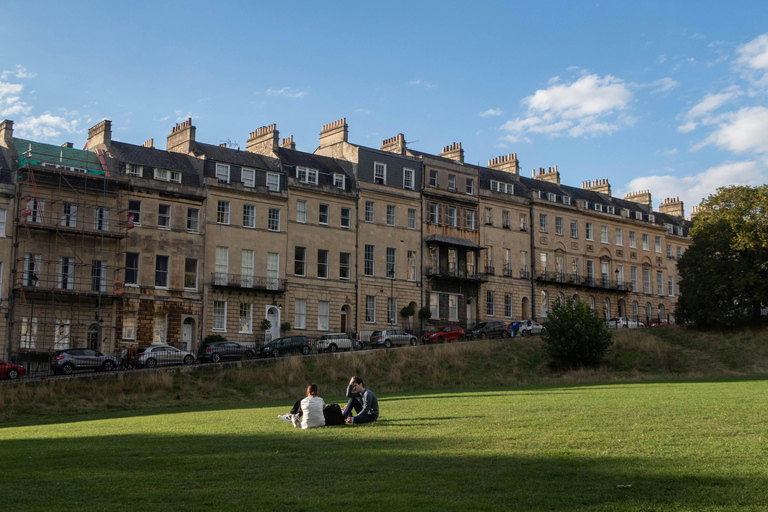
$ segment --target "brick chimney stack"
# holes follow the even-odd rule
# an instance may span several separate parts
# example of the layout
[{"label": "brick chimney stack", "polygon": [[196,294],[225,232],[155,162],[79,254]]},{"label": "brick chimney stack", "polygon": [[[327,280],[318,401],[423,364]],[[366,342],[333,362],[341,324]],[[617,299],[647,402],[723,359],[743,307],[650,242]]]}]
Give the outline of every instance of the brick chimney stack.
[{"label": "brick chimney stack", "polygon": [[403,134],[399,133],[394,137],[387,139],[382,142],[381,150],[401,155],[405,155],[406,149],[406,142]]},{"label": "brick chimney stack", "polygon": [[504,156],[500,156],[488,161],[488,168],[511,173],[519,176],[519,162],[515,153]]},{"label": "brick chimney stack", "polygon": [[444,147],[442,152],[438,156],[446,158],[463,163],[464,163],[464,151],[462,148],[462,143],[457,143],[455,142],[450,145]]},{"label": "brick chimney stack", "polygon": [[319,139],[319,148],[323,148],[329,146],[348,141],[348,126],[346,122],[346,118],[342,118],[342,119],[323,125]]},{"label": "brick chimney stack", "polygon": [[148,148],[154,148],[154,139],[149,139],[143,143],[143,147]]},{"label": "brick chimney stack", "polygon": [[702,210],[702,207],[698,205],[694,205],[691,210],[691,214],[689,220],[693,220],[696,215]]},{"label": "brick chimney stack", "polygon": [[87,149],[93,151],[95,150],[97,146],[101,145],[108,148],[111,143],[111,120],[104,120],[89,129],[88,134]]},{"label": "brick chimney stack", "polygon": [[4,120],[0,125],[0,145],[8,148],[12,147],[13,127],[13,121],[9,120]]},{"label": "brick chimney stack", "polygon": [[625,199],[636,203],[644,205],[652,209],[652,200],[651,193],[647,190],[640,190],[642,191],[633,192],[626,194]]},{"label": "brick chimney stack", "polygon": [[191,118],[188,118],[188,120],[174,126],[167,138],[167,150],[180,153],[190,154],[194,151],[196,127],[191,124]]},{"label": "brick chimney stack", "polygon": [[295,150],[296,146],[294,140],[293,135],[291,135],[287,138],[282,139],[281,147],[286,148],[291,150]]},{"label": "brick chimney stack", "polygon": [[279,132],[276,128],[276,124],[261,127],[250,133],[246,145],[246,150],[249,152],[265,155],[271,155],[277,152],[279,145]]},{"label": "brick chimney stack", "polygon": [[533,169],[532,173],[532,177],[538,180],[553,183],[560,186],[560,175],[556,165],[555,167],[549,167],[547,171],[543,168],[539,168],[538,175],[536,169]]},{"label": "brick chimney stack", "polygon": [[659,212],[672,216],[680,218],[684,218],[684,205],[682,201],[681,202],[678,196],[674,198],[665,198],[662,203],[659,207]]},{"label": "brick chimney stack", "polygon": [[582,182],[582,189],[588,190],[611,196],[611,187],[609,183],[608,179],[600,179],[596,180]]}]

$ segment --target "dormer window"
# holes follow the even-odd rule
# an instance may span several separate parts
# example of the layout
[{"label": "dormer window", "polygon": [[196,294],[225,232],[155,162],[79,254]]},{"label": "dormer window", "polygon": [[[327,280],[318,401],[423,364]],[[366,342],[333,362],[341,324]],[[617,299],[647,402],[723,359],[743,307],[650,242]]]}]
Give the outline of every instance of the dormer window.
[{"label": "dormer window", "polygon": [[602,212],[603,210],[603,205],[601,204],[595,203],[594,206],[594,210],[597,211]]},{"label": "dormer window", "polygon": [[375,162],[374,165],[374,183],[382,184],[386,184],[386,164]]},{"label": "dormer window", "polygon": [[665,223],[665,227],[667,230],[669,234],[673,234],[673,225],[668,223]]},{"label": "dormer window", "polygon": [[622,216],[626,218],[629,218],[630,216],[630,210],[625,208],[626,209],[622,209]]},{"label": "dormer window", "polygon": [[547,198],[549,201],[556,202],[556,194],[548,192],[547,194]]},{"label": "dormer window", "polygon": [[635,212],[635,216],[636,220],[642,220],[642,212]]},{"label": "dormer window", "polygon": [[297,179],[303,183],[306,183],[316,185],[318,184],[318,174],[317,170],[303,167],[296,167],[296,175]]},{"label": "dormer window", "polygon": [[403,188],[413,190],[414,188],[414,179],[415,171],[412,169],[403,169]]},{"label": "dormer window", "polygon": [[655,216],[650,214],[648,216],[648,222],[653,223],[655,222]]},{"label": "dormer window", "polygon": [[675,230],[675,234],[681,236],[683,235],[683,231],[681,226],[675,226],[674,228]]},{"label": "dormer window", "polygon": [[244,187],[252,188],[255,187],[255,170],[250,168],[242,168],[241,173],[241,180]]},{"label": "dormer window", "polygon": [[563,204],[570,205],[571,205],[571,200],[570,196],[563,196],[562,199]]},{"label": "dormer window", "polygon": [[219,181],[229,183],[230,179],[230,166],[227,164],[216,163],[216,177]]},{"label": "dormer window", "polygon": [[607,213],[611,214],[615,214],[615,210],[614,206],[609,205],[605,207],[607,208],[606,209]]},{"label": "dormer window", "polygon": [[142,176],[142,171],[143,167],[141,165],[128,163],[126,165],[126,175],[137,176]]},{"label": "dormer window", "polygon": [[514,186],[513,184],[509,184],[500,182],[493,180],[491,180],[490,185],[491,190],[503,193],[513,194]]},{"label": "dormer window", "polygon": [[342,190],[346,189],[345,188],[345,178],[344,174],[334,173],[334,186]]}]

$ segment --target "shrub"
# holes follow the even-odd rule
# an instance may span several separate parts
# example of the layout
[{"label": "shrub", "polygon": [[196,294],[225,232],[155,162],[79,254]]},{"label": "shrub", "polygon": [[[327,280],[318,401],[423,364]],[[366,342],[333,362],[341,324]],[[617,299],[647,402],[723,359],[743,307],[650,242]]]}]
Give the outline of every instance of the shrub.
[{"label": "shrub", "polygon": [[409,305],[402,308],[400,312],[401,317],[410,317],[415,315],[415,311],[414,307],[409,304]]},{"label": "shrub", "polygon": [[290,322],[283,322],[280,326],[282,332],[284,333],[291,330],[291,326]]},{"label": "shrub", "polygon": [[260,324],[261,331],[265,331],[269,330],[272,326],[271,321],[265,318],[264,320],[263,318]]},{"label": "shrub", "polygon": [[220,334],[212,334],[207,336],[202,340],[204,344],[208,343],[212,343],[224,341],[228,340]]},{"label": "shrub", "polygon": [[419,309],[418,314],[419,318],[421,321],[425,321],[430,319],[432,315],[431,313],[431,309],[427,306],[423,306],[423,307]]},{"label": "shrub", "polygon": [[551,364],[562,368],[595,367],[599,366],[606,352],[613,342],[611,333],[607,326],[586,303],[568,298],[564,305],[558,299],[552,307],[547,320],[544,324],[545,330],[541,333],[547,355]]}]

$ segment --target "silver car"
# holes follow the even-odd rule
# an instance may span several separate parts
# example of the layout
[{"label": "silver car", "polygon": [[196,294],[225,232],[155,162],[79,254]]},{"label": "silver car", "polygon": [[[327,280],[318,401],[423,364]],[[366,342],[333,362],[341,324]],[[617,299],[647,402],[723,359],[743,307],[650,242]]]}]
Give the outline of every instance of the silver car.
[{"label": "silver car", "polygon": [[136,349],[130,364],[135,367],[141,367],[145,366],[149,368],[166,365],[177,365],[181,364],[190,365],[195,361],[195,355],[191,352],[180,350],[172,346],[166,345],[152,345],[152,346]]},{"label": "silver car", "polygon": [[110,355],[106,355],[93,349],[85,348],[77,348],[58,351],[52,355],[50,366],[53,374],[70,374],[77,370],[88,369],[106,371],[110,371],[116,368],[118,363],[116,358]]},{"label": "silver car", "polygon": [[372,348],[382,346],[390,348],[394,345],[405,345],[409,344],[414,346],[418,343],[418,339],[414,335],[407,333],[403,330],[399,329],[385,329],[387,330],[374,331],[370,337],[370,344]]}]

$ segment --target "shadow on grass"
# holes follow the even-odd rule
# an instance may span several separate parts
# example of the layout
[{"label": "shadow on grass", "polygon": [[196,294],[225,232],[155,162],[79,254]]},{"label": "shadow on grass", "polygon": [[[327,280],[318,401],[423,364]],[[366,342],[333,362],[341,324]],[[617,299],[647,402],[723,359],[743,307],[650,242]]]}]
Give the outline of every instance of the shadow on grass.
[{"label": "shadow on grass", "polygon": [[0,441],[5,467],[14,469],[0,473],[5,510],[95,509],[134,510],[180,509],[191,510],[328,510],[360,507],[373,510],[463,510],[498,509],[543,511],[592,509],[634,510],[768,507],[764,490],[768,485],[768,476],[762,472],[746,473],[716,464],[703,468],[693,460],[671,458],[546,456],[504,452],[501,448],[490,455],[454,439],[449,447],[442,439],[384,435],[379,424],[362,437],[355,428],[308,431],[286,430],[280,433],[231,435],[114,435],[71,438]]}]

